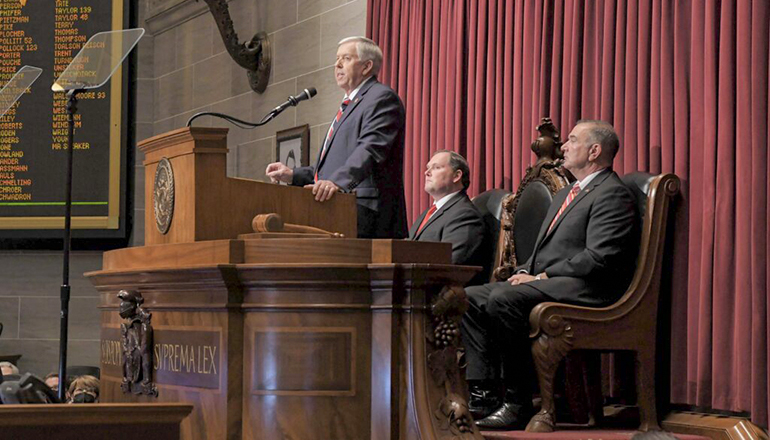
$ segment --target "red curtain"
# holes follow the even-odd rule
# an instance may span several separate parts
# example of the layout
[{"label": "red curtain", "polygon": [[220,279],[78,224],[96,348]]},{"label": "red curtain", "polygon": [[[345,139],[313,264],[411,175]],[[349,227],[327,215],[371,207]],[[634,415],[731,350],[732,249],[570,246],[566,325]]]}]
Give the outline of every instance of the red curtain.
[{"label": "red curtain", "polygon": [[770,9],[767,0],[642,0],[627,2],[592,0],[368,0],[368,35],[382,45],[386,60],[380,79],[398,91],[407,106],[406,187],[410,220],[415,218],[430,202],[423,190],[423,169],[432,150],[447,148],[458,151],[470,159],[473,195],[492,188],[514,189],[534,157],[528,148],[540,117],[550,115],[565,136],[579,118],[596,118],[612,122],[620,135],[622,148],[615,162],[615,171],[675,172],[684,182],[677,218],[677,253],[673,270],[671,402],[735,411],[750,411],[753,422],[768,426],[770,359],[768,352],[768,257],[770,242],[768,235],[768,138],[770,129],[768,79]]}]

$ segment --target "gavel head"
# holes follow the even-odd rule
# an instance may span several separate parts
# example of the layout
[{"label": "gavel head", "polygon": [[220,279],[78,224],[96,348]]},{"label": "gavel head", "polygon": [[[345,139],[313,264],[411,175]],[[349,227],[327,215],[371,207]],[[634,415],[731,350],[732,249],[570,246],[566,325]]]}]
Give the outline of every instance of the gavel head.
[{"label": "gavel head", "polygon": [[279,232],[283,231],[284,227],[283,221],[279,215],[275,213],[271,213],[267,214],[259,214],[254,217],[252,221],[252,229],[256,232]]}]

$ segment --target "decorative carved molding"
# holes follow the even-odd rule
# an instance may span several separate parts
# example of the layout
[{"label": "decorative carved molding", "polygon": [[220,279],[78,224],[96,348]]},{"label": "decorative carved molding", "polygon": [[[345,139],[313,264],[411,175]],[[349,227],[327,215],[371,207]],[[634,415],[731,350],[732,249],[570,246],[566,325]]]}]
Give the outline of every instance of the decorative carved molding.
[{"label": "decorative carved molding", "polygon": [[426,329],[426,338],[430,343],[427,347],[427,358],[430,375],[435,384],[444,391],[442,398],[435,407],[434,415],[437,419],[442,438],[463,439],[475,439],[474,426],[468,408],[465,389],[460,366],[460,358],[463,351],[460,334],[460,320],[468,307],[468,303],[464,288],[458,285],[444,287],[432,303],[430,309],[433,319],[430,324],[431,328]]},{"label": "decorative carved molding", "polygon": [[520,264],[516,258],[516,253],[514,236],[515,222],[515,215],[521,195],[526,187],[533,182],[538,181],[544,184],[552,194],[557,192],[575,178],[562,165],[562,160],[560,134],[550,119],[546,116],[536,128],[541,135],[531,143],[531,148],[538,158],[535,164],[527,168],[525,175],[515,193],[506,197],[502,202],[501,223],[501,254],[500,263],[493,273],[494,279],[502,281],[513,275],[514,268]]},{"label": "decorative carved molding", "polygon": [[146,7],[147,17],[153,17],[172,8],[177,6],[182,3],[188,2],[192,2],[192,0],[146,0]]},{"label": "decorative carved molding", "polygon": [[141,306],[144,300],[139,292],[122,290],[116,295],[121,300],[119,314],[126,322],[121,325],[121,343],[123,355],[123,378],[120,389],[126,394],[131,393],[138,395],[158,396],[158,390],[153,381],[153,329],[151,323],[151,314]]},{"label": "decorative carved molding", "polygon": [[149,0],[147,7],[145,25],[148,31],[152,36],[166,31],[207,12],[208,8],[205,4],[192,0]]},{"label": "decorative carved molding", "polygon": [[543,329],[538,338],[533,342],[532,349],[533,360],[537,368],[539,383],[541,391],[541,411],[532,417],[526,428],[527,432],[553,432],[555,422],[555,407],[553,399],[553,384],[556,371],[560,362],[572,347],[574,339],[573,329],[568,321],[558,316],[553,316],[548,320],[547,327]]},{"label": "decorative carved molding", "polygon": [[560,133],[549,117],[543,117],[540,124],[535,128],[541,135],[533,141],[530,148],[538,157],[537,163],[548,161],[552,162],[563,159],[563,155],[560,149],[562,145],[560,138]]}]

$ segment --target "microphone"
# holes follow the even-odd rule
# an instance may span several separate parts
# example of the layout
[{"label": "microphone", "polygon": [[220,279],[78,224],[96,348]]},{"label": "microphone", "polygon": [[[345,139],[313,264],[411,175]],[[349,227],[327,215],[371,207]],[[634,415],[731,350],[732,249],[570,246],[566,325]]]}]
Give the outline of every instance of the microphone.
[{"label": "microphone", "polygon": [[307,100],[315,96],[317,93],[316,89],[311,87],[311,88],[304,89],[301,93],[296,96],[289,96],[285,102],[276,107],[273,111],[276,115],[280,113],[290,106],[296,106],[302,101]]}]

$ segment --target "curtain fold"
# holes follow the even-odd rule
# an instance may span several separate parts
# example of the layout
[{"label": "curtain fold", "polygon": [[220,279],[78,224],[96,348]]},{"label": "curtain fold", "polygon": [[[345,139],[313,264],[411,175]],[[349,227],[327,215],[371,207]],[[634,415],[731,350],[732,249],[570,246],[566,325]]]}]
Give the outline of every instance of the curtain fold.
[{"label": "curtain fold", "polygon": [[614,124],[623,145],[613,167],[621,174],[637,171],[674,172],[683,182],[677,208],[672,277],[671,401],[721,410],[750,412],[754,423],[768,426],[768,379],[770,375],[768,287],[768,257],[770,253],[768,155],[770,124],[768,79],[770,52],[770,9],[766,0],[643,0],[628,2],[601,0],[369,0],[368,35],[382,46],[386,59],[380,79],[398,91],[407,108],[406,185],[410,220],[429,205],[422,172],[432,150],[453,149],[468,158],[471,168],[471,196],[492,188],[515,189],[534,157],[529,148],[540,118],[549,115],[565,136],[579,118],[602,119]]}]

